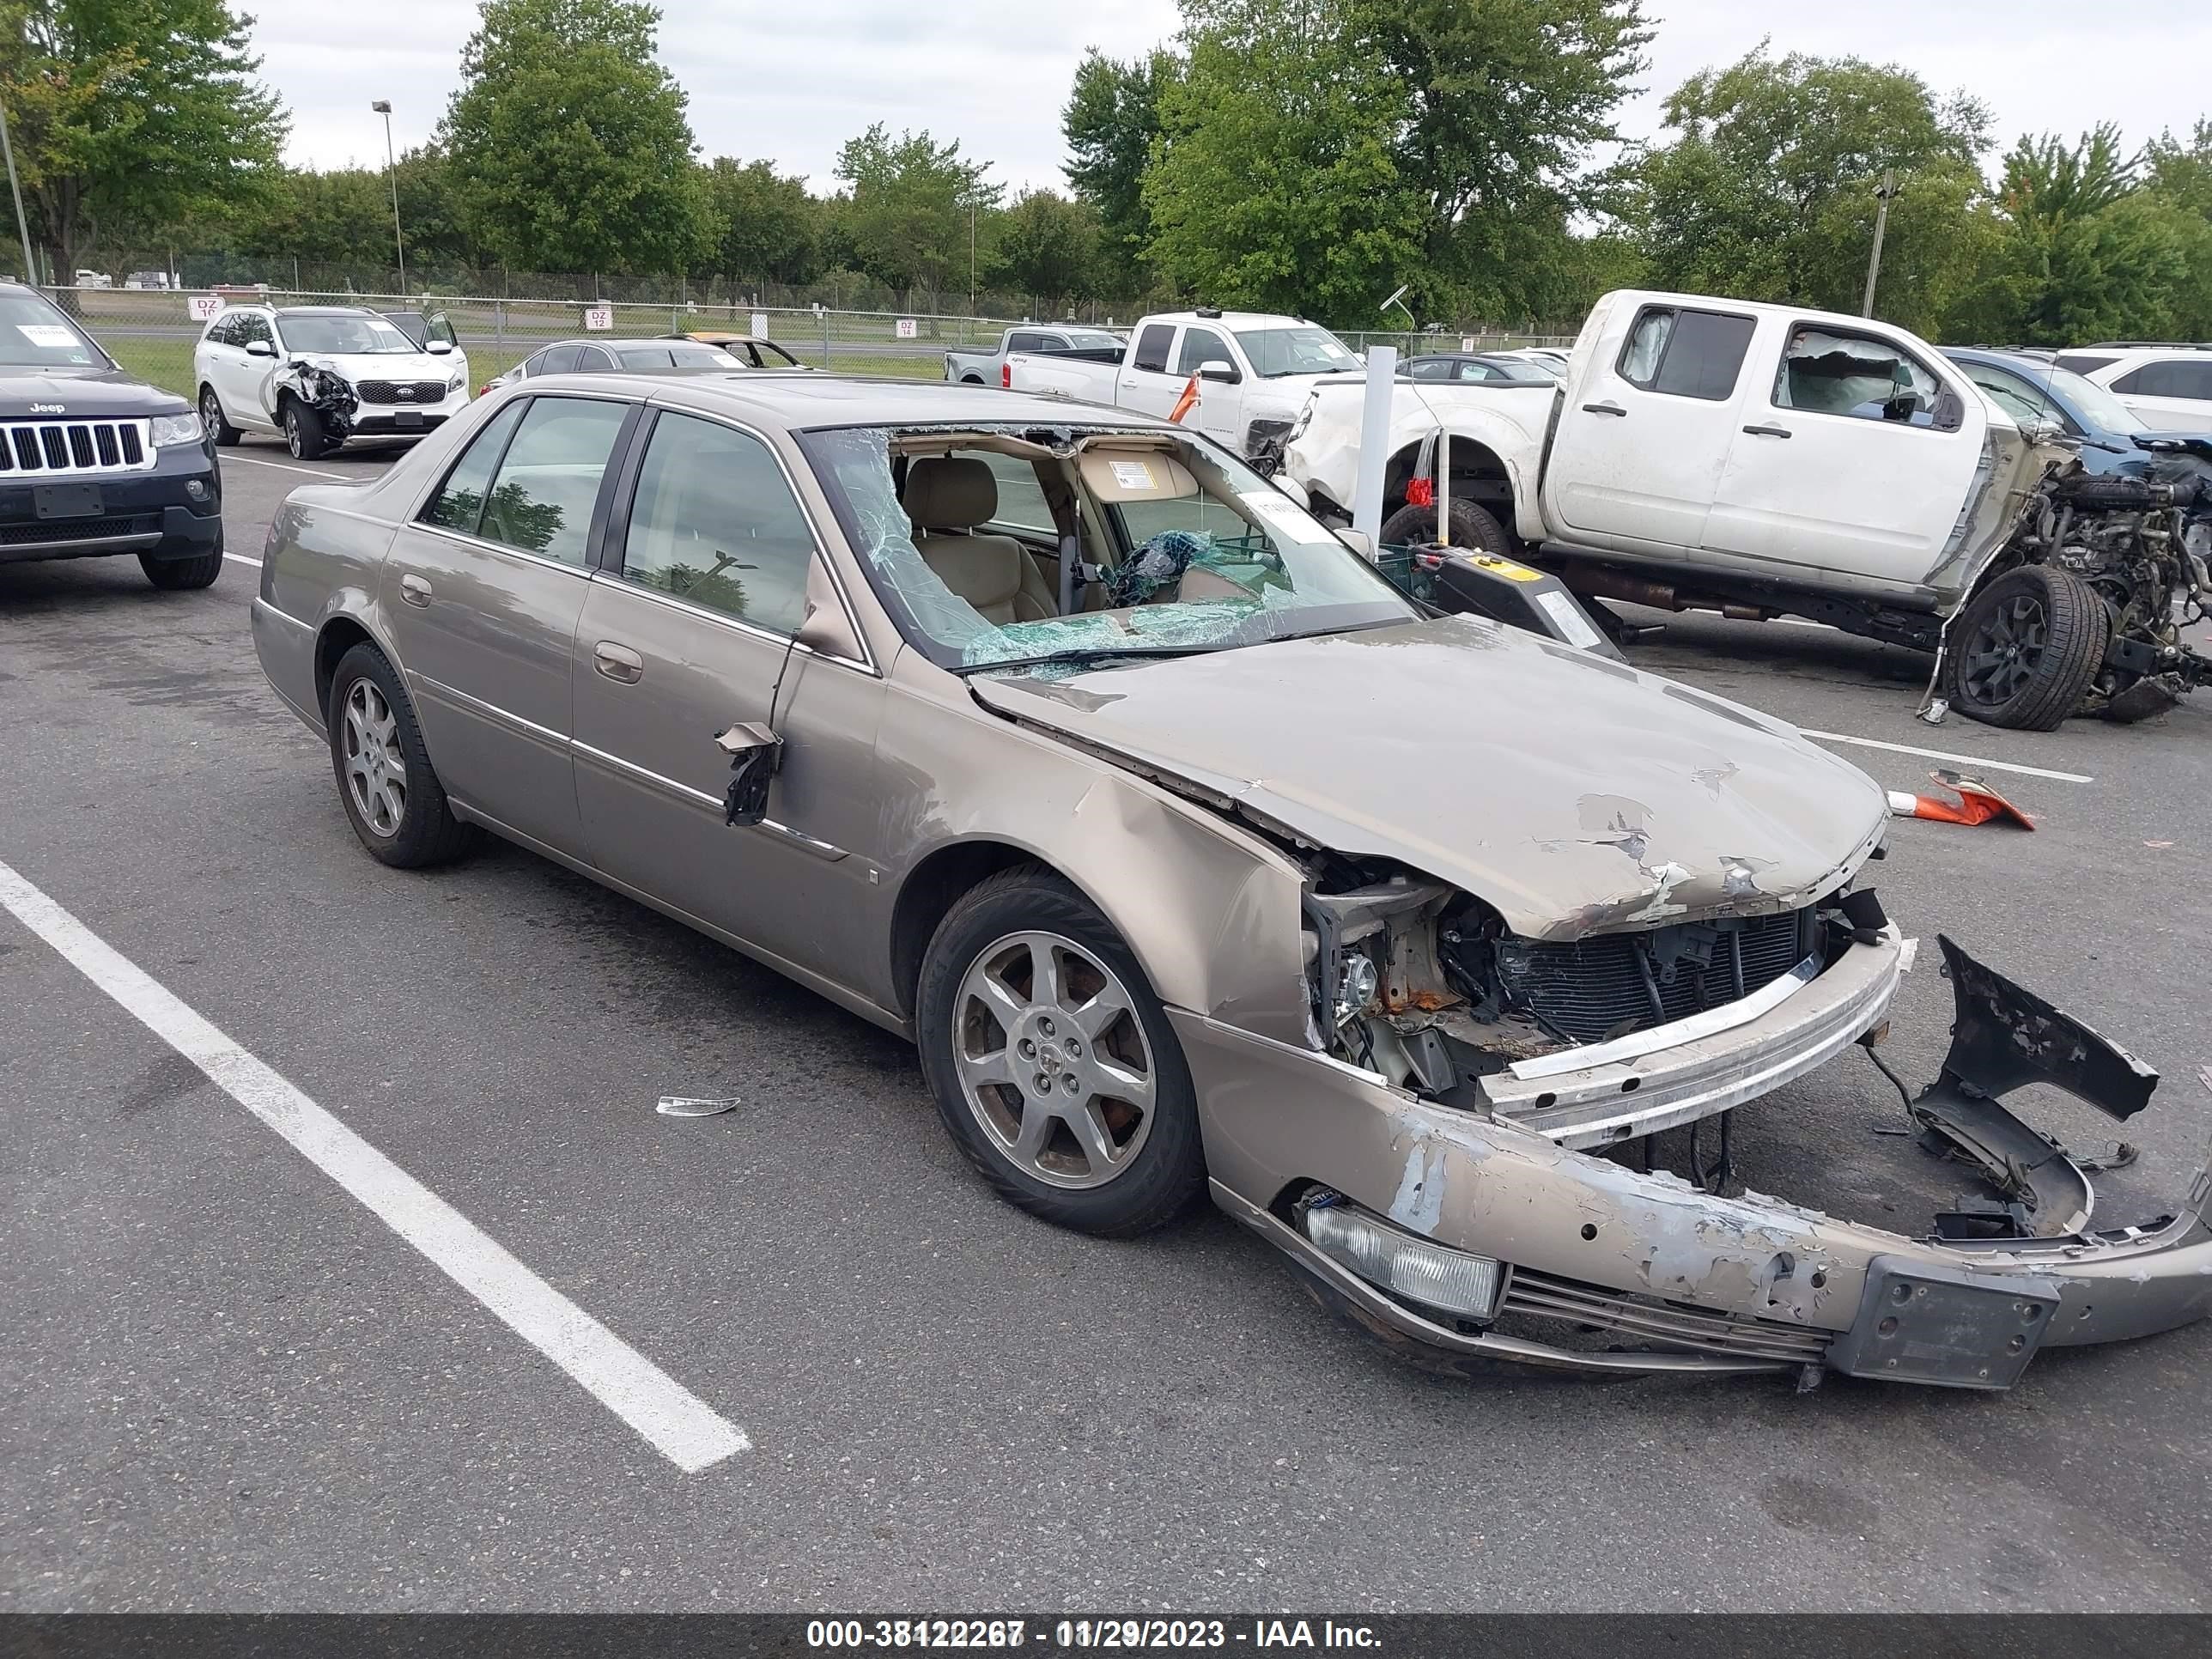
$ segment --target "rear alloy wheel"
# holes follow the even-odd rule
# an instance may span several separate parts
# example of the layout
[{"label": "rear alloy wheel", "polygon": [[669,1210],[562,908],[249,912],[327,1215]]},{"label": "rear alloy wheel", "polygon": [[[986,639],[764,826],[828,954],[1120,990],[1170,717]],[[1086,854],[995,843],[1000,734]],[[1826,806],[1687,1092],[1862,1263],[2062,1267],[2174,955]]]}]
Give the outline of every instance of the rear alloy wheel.
[{"label": "rear alloy wheel", "polygon": [[428,758],[413,712],[392,665],[373,645],[357,644],[344,654],[333,678],[326,714],[334,774],[347,815],[362,844],[378,860],[401,868],[421,867],[450,860],[468,844],[470,830],[454,817]]},{"label": "rear alloy wheel", "polygon": [[2110,618],[2096,592],[2068,572],[2031,564],[2004,573],[1973,598],[1956,622],[1946,666],[1950,700],[1964,714],[2001,728],[2053,731],[2078,707],[2102,664],[2109,637]]},{"label": "rear alloy wheel", "polygon": [[1103,917],[1068,884],[1043,871],[1024,866],[990,878],[961,899],[940,926],[923,963],[917,1011],[923,1066],[946,1125],[969,1159],[1006,1198],[1054,1223],[1102,1236],[1127,1237],[1158,1227],[1182,1211],[1202,1189],[1204,1175],[1193,1085],[1171,1028],[1134,957]]},{"label": "rear alloy wheel", "polygon": [[204,426],[219,447],[233,447],[238,444],[242,434],[240,429],[229,422],[224,413],[219,396],[211,386],[204,386],[201,394],[199,410]]}]

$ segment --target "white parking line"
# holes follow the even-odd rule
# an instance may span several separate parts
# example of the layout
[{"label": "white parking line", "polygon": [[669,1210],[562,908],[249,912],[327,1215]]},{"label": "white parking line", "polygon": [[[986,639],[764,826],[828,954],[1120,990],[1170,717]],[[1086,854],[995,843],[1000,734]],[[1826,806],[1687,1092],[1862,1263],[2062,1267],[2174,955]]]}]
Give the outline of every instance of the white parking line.
[{"label": "white parking line", "polygon": [[288,1142],[682,1469],[695,1473],[750,1446],[745,1435],[544,1281],[450,1206],[182,1002],[4,862],[0,864],[0,903],[96,986]]},{"label": "white parking line", "polygon": [[235,454],[224,454],[221,459],[227,461],[234,461],[299,473],[311,477],[335,481],[346,481],[353,476],[305,467],[289,463],[280,463],[252,457]]},{"label": "white parking line", "polygon": [[1801,727],[1802,735],[1820,740],[1850,744],[1948,762],[1981,771],[1995,770],[2029,775],[2050,780],[2084,784],[2094,781],[2092,776],[1992,760],[1894,743]]},{"label": "white parking line", "polygon": [[224,557],[227,561],[239,562],[258,569],[262,568],[264,561],[247,556],[239,555],[225,551]]}]

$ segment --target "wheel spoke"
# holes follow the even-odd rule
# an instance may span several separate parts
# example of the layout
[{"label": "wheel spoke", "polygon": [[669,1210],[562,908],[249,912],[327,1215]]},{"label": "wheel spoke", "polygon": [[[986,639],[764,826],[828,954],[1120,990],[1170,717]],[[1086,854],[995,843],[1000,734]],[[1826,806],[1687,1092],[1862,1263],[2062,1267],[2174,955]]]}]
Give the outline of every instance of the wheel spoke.
[{"label": "wheel spoke", "polygon": [[1117,1061],[1094,1055],[1092,1064],[1097,1093],[1119,1099],[1141,1110],[1149,1110],[1153,1097],[1153,1082],[1149,1075],[1131,1070]]},{"label": "wheel spoke", "polygon": [[1097,994],[1069,1013],[1069,1017],[1082,1033],[1094,1043],[1124,1014],[1133,1012],[1126,995],[1115,982],[1109,981]]},{"label": "wheel spoke", "polygon": [[984,1005],[1010,1038],[1027,1011],[1026,1006],[1012,991],[988,970],[976,973],[970,983],[971,993]]},{"label": "wheel spoke", "polygon": [[1056,948],[1051,940],[1033,937],[1027,945],[1031,963],[1030,1003],[1034,1006],[1055,1008],[1061,1006],[1060,973]]},{"label": "wheel spoke", "polygon": [[973,1085],[1002,1085],[1019,1090],[1020,1085],[1012,1066],[1007,1048],[1001,1048],[981,1055],[962,1053],[957,1057],[959,1067],[965,1079]]},{"label": "wheel spoke", "polygon": [[1112,1136],[1095,1097],[1067,1109],[1064,1117],[1084,1151],[1093,1176],[1103,1176],[1115,1167],[1120,1161]]}]

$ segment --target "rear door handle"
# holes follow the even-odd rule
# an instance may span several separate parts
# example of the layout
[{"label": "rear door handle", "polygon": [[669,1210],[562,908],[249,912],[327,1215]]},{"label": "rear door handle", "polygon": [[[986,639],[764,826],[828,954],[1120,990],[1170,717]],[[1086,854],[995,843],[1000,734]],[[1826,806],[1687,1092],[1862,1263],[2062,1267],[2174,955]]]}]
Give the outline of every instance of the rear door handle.
[{"label": "rear door handle", "polygon": [[641,679],[643,666],[642,658],[634,650],[616,642],[601,641],[595,647],[595,668],[602,676],[623,684],[635,684]]},{"label": "rear door handle", "polygon": [[1628,411],[1618,404],[1608,401],[1583,405],[1583,412],[1616,416],[1626,416]]},{"label": "rear door handle", "polygon": [[409,574],[402,576],[399,586],[401,597],[405,603],[419,607],[428,607],[434,593],[432,587],[427,580],[416,574]]},{"label": "rear door handle", "polygon": [[1790,429],[1771,424],[1756,424],[1744,426],[1741,430],[1747,434],[1766,436],[1787,439],[1793,435]]}]

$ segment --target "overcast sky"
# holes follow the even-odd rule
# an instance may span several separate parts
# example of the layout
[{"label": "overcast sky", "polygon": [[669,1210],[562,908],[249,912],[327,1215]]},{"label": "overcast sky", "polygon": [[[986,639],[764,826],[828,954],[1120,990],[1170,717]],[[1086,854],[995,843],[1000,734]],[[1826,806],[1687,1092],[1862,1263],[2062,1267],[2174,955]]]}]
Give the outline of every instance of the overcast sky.
[{"label": "overcast sky", "polygon": [[[1125,58],[1169,39],[1178,23],[1174,0],[1104,0],[1087,7],[1028,0],[662,0],[661,57],[690,94],[691,122],[705,156],[768,157],[826,194],[838,145],[873,121],[956,138],[1012,191],[1030,184],[1064,188],[1059,114],[1073,69],[1088,45]],[[2025,130],[2075,133],[2101,120],[2118,120],[2132,143],[2170,127],[2182,134],[2208,109],[2206,65],[2212,61],[2212,8],[2201,0],[2106,7],[2070,0],[1653,0],[1658,27],[1643,92],[1623,110],[1628,137],[1655,134],[1662,95],[1698,68],[1733,60],[1769,34],[1774,49],[1902,63],[1942,92],[1965,86],[1995,108],[2000,149]],[[429,138],[457,82],[459,51],[476,22],[473,0],[382,0],[374,7],[260,0],[254,37],[264,59],[262,74],[292,112],[289,160],[318,167],[382,163],[385,132],[368,102],[387,97],[393,105],[393,137],[402,149]]]}]

